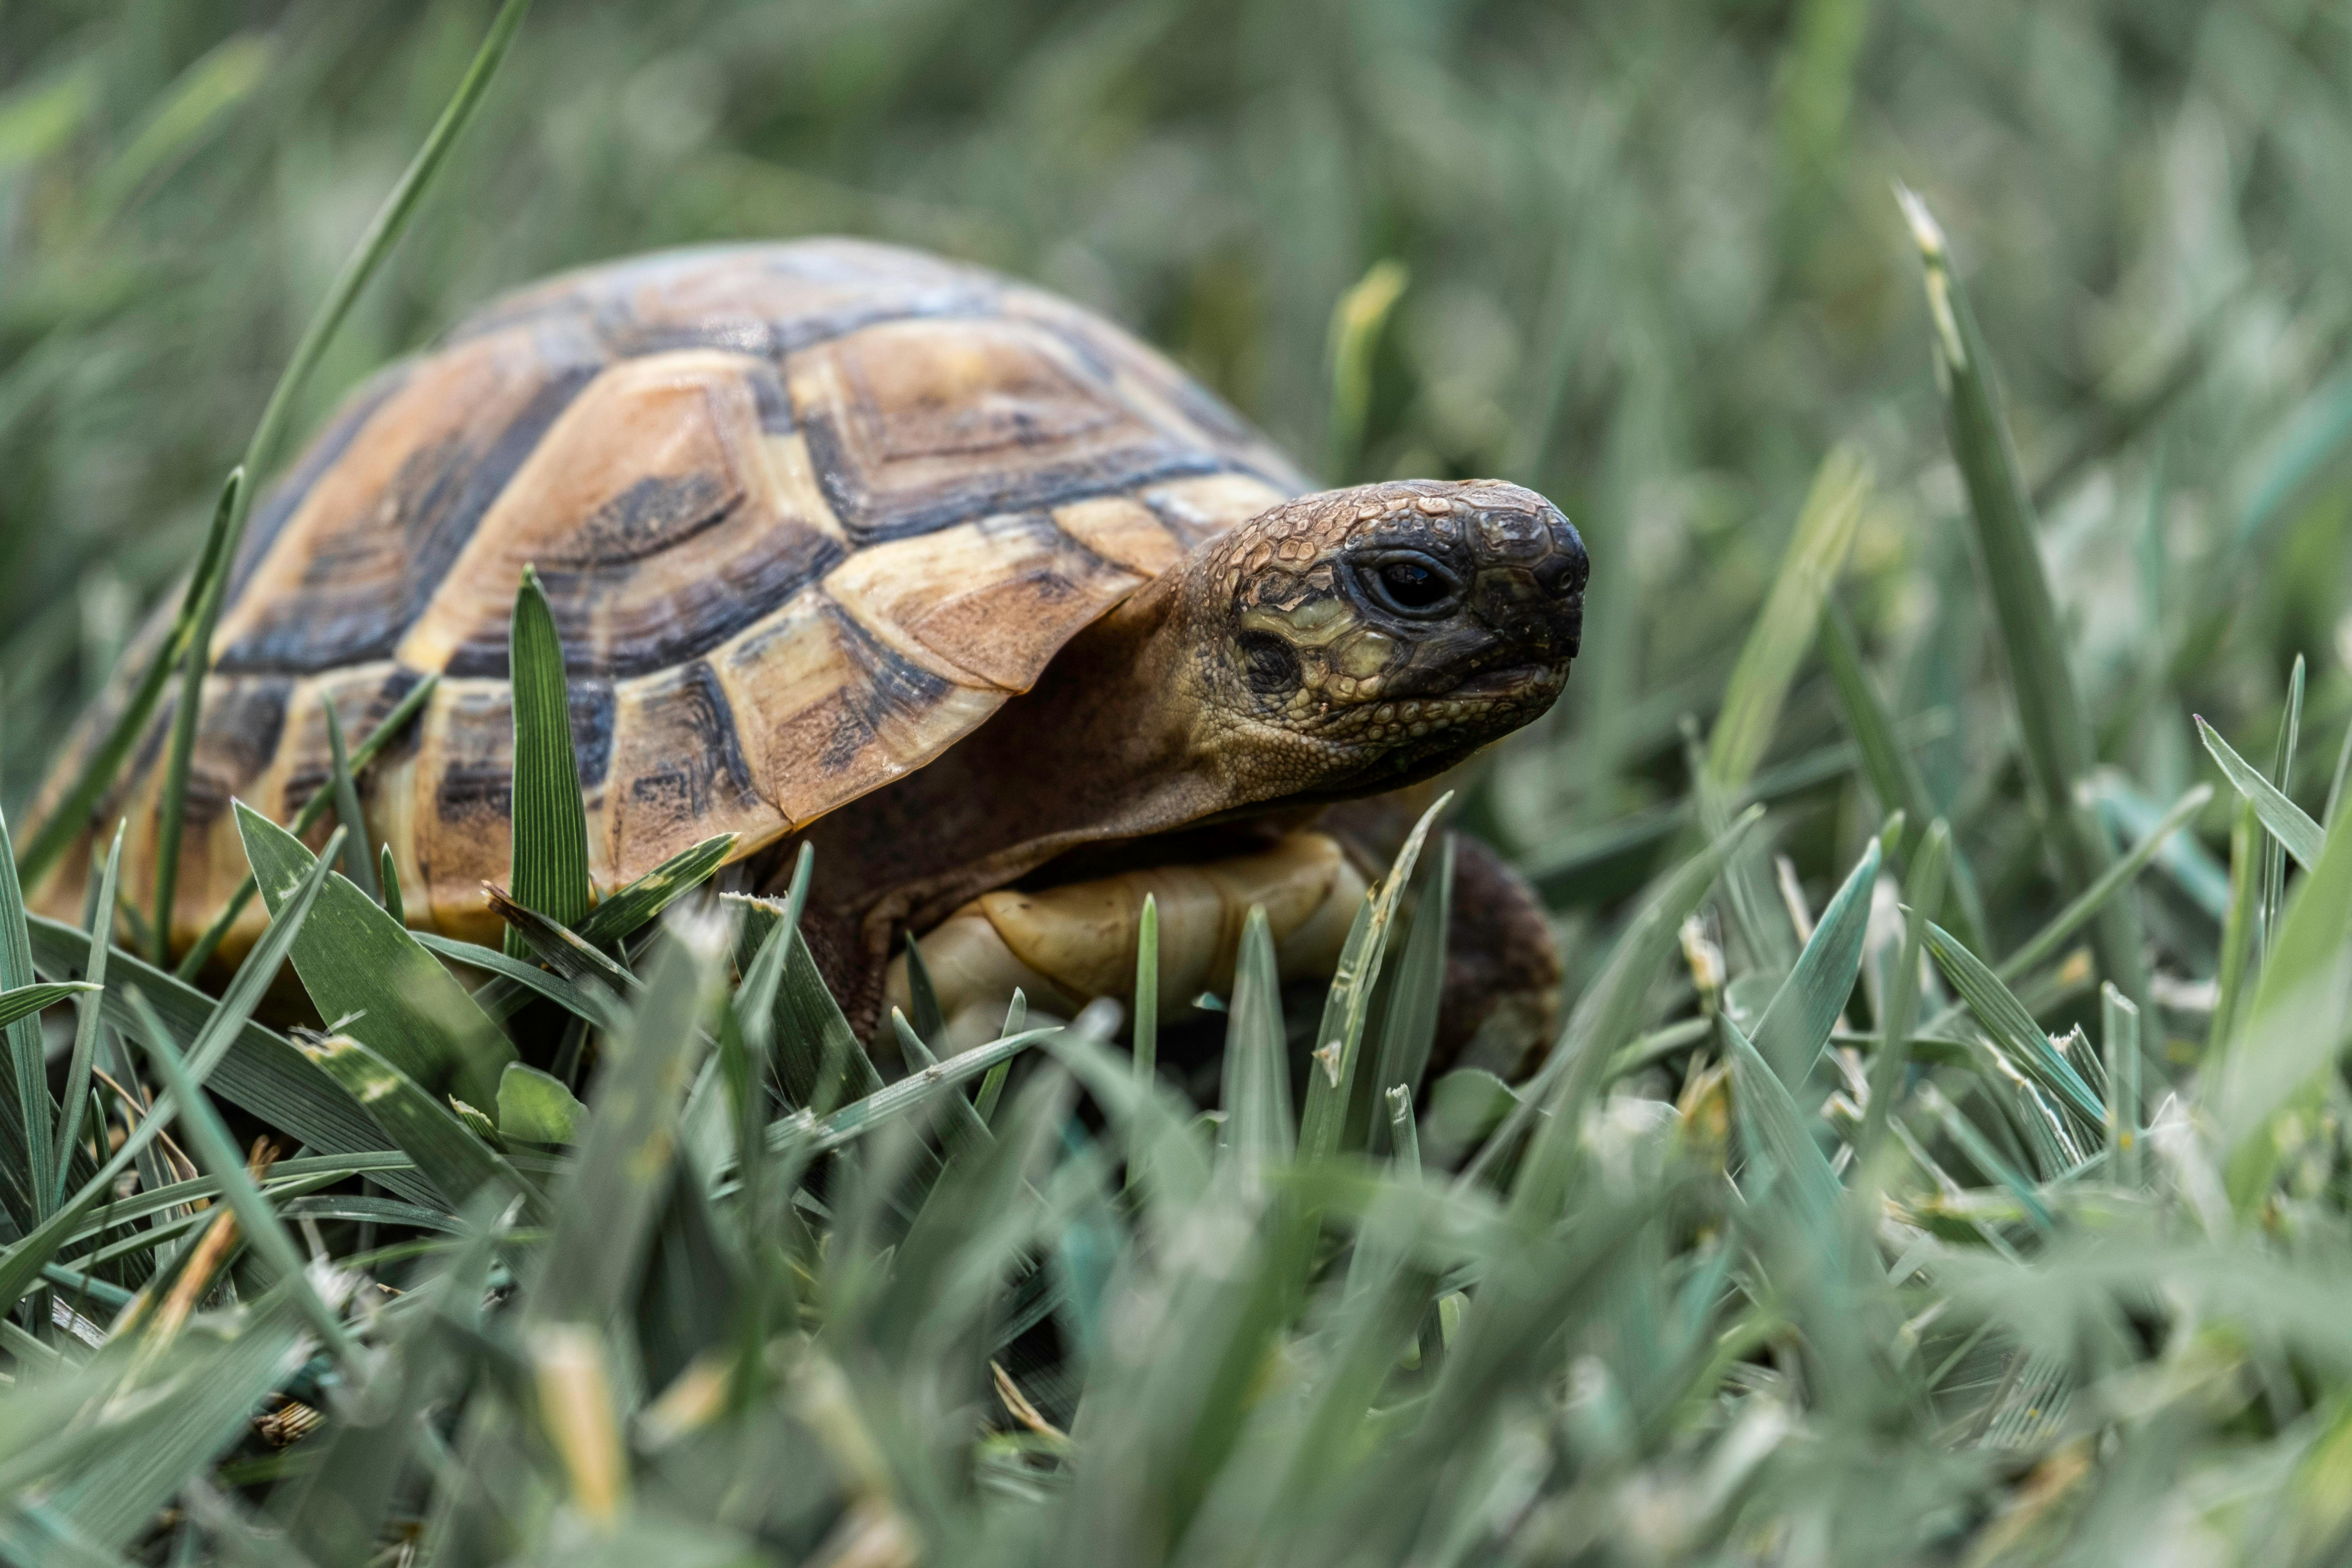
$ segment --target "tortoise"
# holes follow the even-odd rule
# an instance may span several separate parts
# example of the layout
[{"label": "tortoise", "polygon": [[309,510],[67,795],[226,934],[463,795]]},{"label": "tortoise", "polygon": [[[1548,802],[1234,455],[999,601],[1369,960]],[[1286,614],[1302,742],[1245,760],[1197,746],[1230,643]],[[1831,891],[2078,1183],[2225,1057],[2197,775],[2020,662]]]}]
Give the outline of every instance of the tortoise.
[{"label": "tortoise", "polygon": [[[809,944],[855,1022],[877,1024],[901,932],[924,933],[950,1010],[998,1006],[1017,983],[1050,1005],[1129,988],[1133,904],[1159,893],[1171,1007],[1229,972],[1242,909],[1267,906],[1287,973],[1327,972],[1396,810],[1332,805],[1416,786],[1551,707],[1576,653],[1588,561],[1574,527],[1542,496],[1499,480],[1392,482],[1322,492],[1271,442],[1155,351],[1084,308],[977,268],[873,242],[822,239],[688,248],[588,268],[508,294],[354,391],[260,504],[231,571],[196,742],[169,943],[184,952],[247,872],[230,799],[286,823],[330,777],[326,704],[352,734],[368,731],[430,670],[443,677],[417,721],[359,783],[369,841],[388,847],[409,923],[495,944],[502,929],[484,893],[509,870],[512,739],[508,623],[520,573],[535,563],[562,638],[594,886],[601,897],[709,835],[732,832],[735,886],[770,887],[803,841],[817,847]],[[1558,968],[1531,897],[1496,863],[1473,857],[1455,978],[1517,994],[1539,1016]],[[152,885],[167,708],[33,901],[63,916],[78,912],[98,829],[129,819],[122,883],[135,903]],[[166,622],[159,614],[78,729],[47,790],[50,802],[118,714]],[[266,921],[255,905],[220,949],[232,964]]]}]

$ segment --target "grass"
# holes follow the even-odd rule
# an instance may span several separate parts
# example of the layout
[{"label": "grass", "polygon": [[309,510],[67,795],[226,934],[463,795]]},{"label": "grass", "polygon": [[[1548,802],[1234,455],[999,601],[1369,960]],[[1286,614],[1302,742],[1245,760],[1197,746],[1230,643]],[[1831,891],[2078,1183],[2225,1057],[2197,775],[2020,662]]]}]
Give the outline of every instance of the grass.
[{"label": "grass", "polygon": [[[2156,26],[2133,8],[1674,7],[1639,21],[1500,5],[1463,28],[1402,12],[1024,7],[542,8],[219,10],[184,0],[118,32],[70,7],[16,6],[0,82],[0,558],[10,563],[0,786],[14,800],[125,639],[131,600],[167,605],[143,700],[190,680],[252,490],[219,483],[230,453],[259,477],[331,394],[490,289],[562,263],[661,242],[843,226],[987,258],[1119,310],[1335,473],[1506,471],[1563,499],[1597,562],[1587,649],[1560,714],[1502,751],[1372,891],[1328,990],[1284,986],[1253,921],[1226,1011],[1215,1104],[1179,1089],[1173,1037],[1095,1010],[940,1060],[920,984],[887,1072],[847,1026],[798,933],[808,862],[778,900],[708,896],[724,837],[585,905],[554,632],[528,584],[516,607],[519,826],[503,951],[406,931],[350,788],[415,711],[358,741],[294,831],[240,819],[268,928],[217,999],[162,965],[160,908],[77,925],[32,915],[0,867],[0,1554],[14,1562],[1199,1563],[2338,1562],[2351,1538],[2352,1102],[2340,1067],[2352,973],[2352,837],[2333,834],[2352,721],[2343,656],[2352,387],[2336,200],[2352,45],[2338,18],[2217,3]],[[1570,963],[1560,1040],[1528,1082],[1426,1070],[1464,827],[1538,873]],[[289,967],[327,1030],[281,1035],[254,1012]],[[140,726],[92,763],[98,801]],[[64,842],[30,823],[28,868]]]}]

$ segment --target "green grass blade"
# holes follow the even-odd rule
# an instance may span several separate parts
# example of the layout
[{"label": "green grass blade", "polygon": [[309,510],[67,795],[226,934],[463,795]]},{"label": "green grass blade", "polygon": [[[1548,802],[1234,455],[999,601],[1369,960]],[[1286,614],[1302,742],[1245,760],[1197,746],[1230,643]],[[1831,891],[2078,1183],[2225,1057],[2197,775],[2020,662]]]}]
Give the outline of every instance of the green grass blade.
[{"label": "green grass blade", "polygon": [[719,997],[720,945],[717,931],[672,925],[626,1032],[612,1041],[589,1099],[588,1131],[569,1179],[557,1196],[553,1231],[528,1305],[533,1320],[603,1325],[630,1300],[658,1210],[671,1179],[677,1123],[699,1051],[701,1030]]},{"label": "green grass blade", "polygon": [[1316,1059],[1320,1069],[1307,1073],[1306,1102],[1297,1134],[1300,1154],[1311,1161],[1328,1157],[1339,1148],[1362,1055],[1362,1041],[1393,926],[1428,833],[1454,799],[1450,791],[1426,808],[1409,834],[1387,876],[1368,897],[1346,941],[1328,991],[1318,1031]]},{"label": "green grass blade", "polygon": [[299,1047],[305,1056],[362,1103],[394,1144],[411,1158],[419,1173],[433,1184],[442,1213],[457,1214],[483,1186],[494,1184],[501,1192],[522,1196],[533,1212],[545,1212],[539,1193],[507,1160],[476,1135],[457,1114],[389,1059],[347,1033],[319,1039],[305,1039]]},{"label": "green grass blade", "polygon": [[1351,483],[1360,462],[1371,394],[1373,359],[1384,328],[1410,278],[1403,264],[1391,258],[1376,262],[1360,279],[1341,295],[1334,309],[1328,334],[1330,379],[1328,474],[1334,484]]},{"label": "green grass blade", "polygon": [[[595,973],[608,988],[623,994],[634,986],[634,980],[607,961],[604,955],[679,899],[701,885],[725,862],[738,837],[731,833],[709,838],[677,854],[594,906],[576,930],[555,927],[542,918],[528,928],[560,942],[563,960],[589,966],[583,973]],[[495,1020],[504,1022],[530,1000],[534,992],[504,973],[475,993],[476,1002]],[[583,946],[594,950],[593,955],[576,952]],[[517,917],[528,923],[531,915]]]},{"label": "green grass blade", "polygon": [[[2065,648],[2039,543],[2038,531],[1994,384],[1989,355],[1950,265],[1944,236],[1921,199],[1898,186],[1899,198],[1920,253],[1933,325],[1936,373],[1944,400],[1949,442],[1966,489],[1985,584],[2003,645],[2027,773],[2041,801],[2070,897],[2089,889],[2113,857],[2098,825],[2078,800],[2078,788],[2094,772],[2094,741]],[[2095,927],[2095,944],[2102,969],[2134,1000],[2146,1005],[2148,984],[2137,910],[2129,899],[2116,899],[2103,910]]]},{"label": "green grass blade", "polygon": [[[589,877],[585,814],[571,728],[564,655],[550,605],[535,570],[527,564],[514,601],[509,641],[514,740],[510,898],[562,925],[574,928],[584,919],[593,900]],[[509,928],[503,945],[510,957],[526,958],[532,951],[520,932]]]},{"label": "green grass blade", "polygon": [[908,1021],[917,1034],[918,1041],[944,1039],[946,1025],[929,972],[922,958],[919,945],[910,931],[907,935],[905,952],[912,1016]]},{"label": "green grass blade", "polygon": [[1928,948],[1943,973],[1994,1041],[2035,1080],[2060,1098],[2092,1128],[2104,1123],[2105,1108],[2064,1058],[2059,1056],[2028,1009],[1989,967],[1931,921],[1925,934]]},{"label": "green grass blade", "polygon": [[[986,1121],[961,1095],[946,1096],[948,1107],[946,1117],[951,1130],[949,1135],[960,1153],[985,1149],[993,1141]],[[890,1020],[896,1040],[911,1074],[937,1067],[940,1059],[901,1012],[893,1007]]]},{"label": "green grass blade", "polygon": [[[1420,1090],[1435,1038],[1444,984],[1455,861],[1455,841],[1450,834],[1441,840],[1434,872],[1423,890],[1383,1016],[1373,1084],[1377,1106],[1385,1107],[1389,1097],[1402,1089],[1409,1105]],[[1384,1110],[1375,1114],[1375,1125],[1386,1121]]]},{"label": "green grass blade", "polygon": [[76,839],[144,733],[185,644],[177,629],[154,654],[113,726],[97,746],[15,863],[22,881],[35,884]]},{"label": "green grass blade", "polygon": [[2127,1186],[2137,1186],[2141,1178],[2141,1079],[2140,1014],[2111,984],[2102,988],[2103,1047],[2107,1079],[2106,1148],[2114,1179]]},{"label": "green grass blade", "polygon": [[[22,1173],[11,1173],[12,1181],[20,1180],[32,1218],[37,1219],[45,1206],[42,1201],[55,1161],[53,1137],[58,1116],[48,1086],[42,1031],[38,1018],[26,1012],[0,1032],[14,1068],[9,1088],[15,1115],[20,1128],[25,1167]],[[5,818],[0,818],[0,990],[13,991],[31,985],[37,980],[21,889],[16,876]]]},{"label": "green grass blade", "polygon": [[2003,981],[2011,983],[2057,954],[2065,941],[2095,916],[2104,905],[2157,858],[2172,836],[2195,817],[2212,798],[2211,786],[2203,784],[2193,787],[2170,807],[2134,848],[2115,861],[2089,889],[2072,901],[1997,966],[1995,972]]},{"label": "green grass blade", "polygon": [[1822,608],[1854,538],[1873,483],[1867,458],[1858,447],[1844,444],[1830,451],[1818,468],[1769,592],[1733,668],[1707,745],[1706,773],[1726,800],[1736,798],[1750,781],[1769,747],[1798,669],[1811,645]]},{"label": "green grass blade", "polygon": [[699,887],[729,858],[739,838],[737,834],[726,833],[706,839],[677,854],[599,903],[575,928],[583,939],[598,947],[609,947],[633,935],[663,912],[675,900]]},{"label": "green grass blade", "polygon": [[1751,1161],[1765,1161],[1793,1194],[1803,1222],[1825,1241],[1835,1234],[1835,1217],[1843,1194],[1833,1171],[1808,1130],[1811,1121],[1801,1110],[1780,1073],[1760,1055],[1727,1014],[1718,1013],[1716,1021],[1730,1067],[1743,1129],[1749,1142]]},{"label": "green grass blade", "polygon": [[168,757],[157,808],[151,957],[160,968],[170,962],[180,855],[184,837],[186,793],[203,703],[203,683],[211,665],[210,633],[218,610],[214,601],[224,586],[230,567],[223,553],[235,550],[232,534],[244,515],[249,469],[241,465],[232,470],[223,489],[199,563],[190,584],[194,611],[180,656],[181,683],[170,736]]},{"label": "green grass blade", "polygon": [[1885,1137],[1895,1101],[1904,1086],[1909,1058],[1911,1029],[1916,1019],[1927,911],[1940,902],[1951,842],[1949,825],[1939,817],[1933,822],[1912,862],[1906,889],[1905,935],[1886,996],[1879,1051],[1871,1064],[1868,1077],[1869,1100],[1858,1152],[1865,1170],[1871,1169]]},{"label": "green grass blade", "polygon": [[382,904],[396,923],[406,924],[404,902],[400,887],[397,866],[390,844],[381,847],[378,867],[378,890]]},{"label": "green grass blade", "polygon": [[[2201,716],[2195,719],[2202,742],[2233,787],[2247,800],[2273,841],[2307,871],[2318,866],[2326,837],[2321,826],[2234,751]],[[2257,890],[2258,900],[2267,894],[2267,870]]]},{"label": "green grass blade", "polygon": [[[349,772],[355,777],[364,773],[373,761],[402,734],[436,689],[441,677],[436,671],[412,687],[350,757]],[[248,873],[174,972],[181,981],[194,981],[257,890],[257,885]],[[294,818],[290,830],[298,838],[308,833],[324,816],[333,801],[329,791],[315,792]]]},{"label": "green grass blade", "polygon": [[[805,1109],[769,1123],[764,1138],[771,1152],[819,1154],[842,1147],[929,1100],[932,1097],[981,1077],[995,1067],[1044,1040],[1066,1033],[1063,1026],[1050,1026],[1029,1029],[956,1055],[819,1117]],[[1108,1036],[1117,1010],[1091,1005],[1066,1029],[1097,1043]]]},{"label": "green grass blade", "polygon": [[[2282,799],[2290,782],[2298,744],[2306,665],[2299,653],[2291,670],[2287,700],[2269,781]],[[2284,888],[2284,868],[2282,844],[2274,839],[2263,857],[2261,911],[2262,948],[2266,952],[2269,935],[2277,930]]]},{"label": "green grass blade", "polygon": [[586,1108],[559,1079],[518,1061],[509,1065],[501,1078],[497,1103],[498,1123],[501,1137],[548,1144],[575,1143],[585,1122]]},{"label": "green grass blade", "polygon": [[350,1372],[358,1373],[357,1349],[337,1312],[329,1307],[310,1283],[304,1257],[274,1209],[257,1189],[216,1110],[190,1074],[165,1029],[135,988],[128,995],[131,1010],[142,1020],[141,1035],[158,1078],[180,1105],[179,1125],[193,1156],[216,1184],[249,1245],[269,1265],[332,1357]]},{"label": "green grass blade", "polygon": [[345,876],[365,895],[381,905],[385,902],[375,875],[376,859],[370,850],[364,816],[361,807],[340,719],[331,698],[321,700],[330,743],[331,773],[330,784],[339,822],[349,830],[340,865]]},{"label": "green grass blade", "polygon": [[[983,1079],[974,1100],[975,1110],[984,1123],[992,1124],[994,1114],[1010,1073],[1011,1060],[1007,1058],[991,1068]],[[1019,987],[1015,987],[999,1036],[1000,1039],[1023,1032],[1026,1028],[1027,1007],[1025,994]]]},{"label": "green grass blade", "polygon": [[1792,1095],[1801,1089],[1828,1041],[1860,973],[1873,888],[1877,879],[1881,858],[1880,845],[1874,839],[1821,917],[1792,969],[1757,1023],[1751,1045]]},{"label": "green grass blade", "polygon": [[[1223,1142],[1229,1157],[1252,1183],[1291,1158],[1299,1137],[1292,1109],[1286,1038],[1274,947],[1264,909],[1253,905],[1246,919],[1240,945],[1225,1041],[1223,1103],[1226,1115]],[[1328,1064],[1319,1055],[1308,1080],[1336,1075],[1336,1063]]]},{"label": "green grass blade", "polygon": [[2204,1060],[2208,1072],[2217,1069],[2230,1049],[2248,997],[2248,984],[2253,973],[2257,919],[2258,875],[2264,837],[2252,799],[2242,796],[2231,821],[2229,896],[2219,945],[2216,1006],[2210,1021]]},{"label": "green grass blade", "polygon": [[[1938,818],[1911,752],[1898,738],[1894,720],[1864,666],[1857,637],[1842,605],[1833,596],[1824,607],[1821,635],[1823,662],[1837,694],[1841,713],[1860,753],[1864,772],[1883,812],[1902,812],[1905,825],[1897,854],[1900,866],[1908,871],[1919,851],[1929,823]],[[1948,846],[1946,901],[1942,912],[1943,921],[1974,949],[1987,951],[1980,898],[1955,842]]]},{"label": "green grass blade", "polygon": [[570,928],[508,897],[492,888],[485,891],[493,910],[507,921],[509,935],[520,935],[530,956],[546,964],[568,981],[577,984],[597,984],[618,994],[634,994],[641,984],[628,968]]},{"label": "green grass blade", "polygon": [[412,939],[429,952],[447,961],[482,970],[557,1004],[571,1015],[602,1029],[614,1027],[623,1015],[610,990],[593,975],[579,984],[541,967],[510,958],[501,951],[425,931],[411,931]]},{"label": "green grass blade", "polygon": [[44,1009],[58,1003],[100,990],[101,986],[87,983],[37,983],[7,991],[0,991],[0,1026],[33,1016]]},{"label": "green grass blade", "polygon": [[[1155,896],[1147,892],[1139,919],[1137,968],[1131,1032],[1135,1072],[1139,1078],[1150,1079],[1157,1070],[1160,980],[1159,921]],[[1004,1033],[1015,1032],[1009,1020]]]},{"label": "green grass blade", "polygon": [[103,1012],[102,991],[111,943],[108,938],[119,877],[121,853],[127,823],[119,823],[101,873],[94,905],[90,940],[84,975],[90,988],[78,1000],[76,1034],[62,1089],[56,1172],[50,1195],[40,1204],[42,1218],[64,1197],[75,1146],[79,1139]]},{"label": "green grass blade", "polygon": [[[795,928],[790,938],[772,1016],[779,1079],[792,1101],[820,1111],[874,1094],[883,1087],[883,1079],[825,985],[803,939]],[[730,895],[723,901],[744,911],[744,937],[761,942],[786,911],[769,901]]]},{"label": "green grass blade", "polygon": [[[322,1019],[365,1044],[434,1092],[451,1091],[473,1105],[493,1104],[499,1075],[515,1048],[438,960],[347,879],[330,872],[315,910],[290,950],[294,968]],[[247,854],[274,917],[291,889],[312,871],[317,862],[299,839],[238,803],[234,806]]]}]

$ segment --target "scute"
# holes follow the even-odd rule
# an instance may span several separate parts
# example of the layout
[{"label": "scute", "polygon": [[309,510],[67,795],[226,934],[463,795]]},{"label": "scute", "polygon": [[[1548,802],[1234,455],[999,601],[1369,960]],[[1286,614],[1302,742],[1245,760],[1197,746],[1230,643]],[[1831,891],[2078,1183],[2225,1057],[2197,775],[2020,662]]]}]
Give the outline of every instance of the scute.
[{"label": "scute", "polygon": [[[964,265],[857,240],[817,240],[670,252],[571,273],[504,298],[455,327],[427,356],[388,369],[358,390],[257,509],[215,644],[173,929],[175,945],[194,940],[245,870],[226,803],[233,795],[285,822],[329,777],[322,704],[332,700],[354,742],[427,670],[445,676],[412,737],[381,759],[362,791],[372,837],[392,847],[412,920],[478,941],[497,933],[479,886],[508,876],[512,757],[507,626],[520,570],[538,567],[566,647],[573,733],[590,817],[592,880],[605,892],[712,833],[737,832],[741,855],[931,760],[1034,680],[1068,637],[1204,540],[1308,486],[1278,452],[1171,363],[1070,302]],[[130,814],[126,897],[149,888],[167,708],[79,845],[35,891],[42,909],[77,912],[91,836]],[[36,812],[47,810],[123,702],[172,606],[164,605],[78,731]],[[234,957],[261,929],[257,908],[223,950]]]}]

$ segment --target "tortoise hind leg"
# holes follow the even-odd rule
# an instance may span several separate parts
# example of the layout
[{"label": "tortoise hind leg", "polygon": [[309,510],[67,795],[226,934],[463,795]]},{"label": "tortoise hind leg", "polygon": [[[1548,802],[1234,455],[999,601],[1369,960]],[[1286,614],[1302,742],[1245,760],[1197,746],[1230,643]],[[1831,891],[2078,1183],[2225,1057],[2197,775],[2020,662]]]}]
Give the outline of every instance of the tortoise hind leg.
[{"label": "tortoise hind leg", "polygon": [[1479,1067],[1516,1082],[1542,1064],[1559,1027],[1562,964],[1548,918],[1534,889],[1484,843],[1457,835],[1445,979],[1430,1067],[1430,1078],[1457,1067]]},{"label": "tortoise hind leg", "polygon": [[[1131,1003],[1136,974],[1139,913],[1146,895],[1154,898],[1159,918],[1160,1016],[1181,1016],[1201,991],[1229,992],[1242,929],[1252,907],[1264,908],[1284,980],[1330,973],[1366,888],[1364,879],[1337,841],[1319,832],[1283,837],[1263,852],[1186,865],[1155,865],[1036,890],[1000,889],[970,900],[919,941],[953,1041],[960,1048],[992,1037],[1015,986],[1043,1011],[1068,1017],[1085,1002],[1103,995]],[[909,991],[904,955],[892,961],[885,981],[885,1006],[907,1007]]]}]

